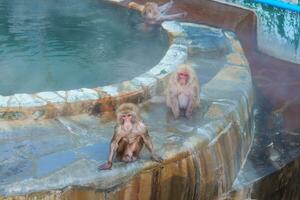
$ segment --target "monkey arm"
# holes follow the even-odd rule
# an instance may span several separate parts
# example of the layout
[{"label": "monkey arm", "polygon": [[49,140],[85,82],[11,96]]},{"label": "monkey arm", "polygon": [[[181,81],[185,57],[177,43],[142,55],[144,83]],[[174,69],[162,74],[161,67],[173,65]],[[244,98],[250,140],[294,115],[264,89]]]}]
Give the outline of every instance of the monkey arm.
[{"label": "monkey arm", "polygon": [[120,138],[116,138],[115,140],[111,142],[110,146],[110,150],[108,160],[109,163],[112,163],[113,157],[115,153],[118,148],[118,144],[120,140]]},{"label": "monkey arm", "polygon": [[110,150],[108,159],[107,163],[103,164],[98,167],[99,170],[106,170],[111,168],[112,167],[112,163],[114,155],[114,154],[118,148],[118,144],[122,137],[121,138],[117,132],[117,127],[115,127],[115,132],[111,141],[110,146]]},{"label": "monkey arm", "polygon": [[171,0],[171,1],[160,6],[159,7],[159,11],[163,14],[169,10],[172,6],[173,4],[173,0]]},{"label": "monkey arm", "polygon": [[185,15],[186,17],[186,13],[184,12],[182,13],[181,13],[166,15],[162,14],[159,19],[159,21],[172,20],[184,17]]},{"label": "monkey arm", "polygon": [[199,107],[200,103],[199,92],[198,82],[197,85],[196,84],[193,88],[194,94],[193,98],[194,97],[193,101],[194,99],[194,105],[195,107]]},{"label": "monkey arm", "polygon": [[142,135],[143,140],[147,149],[149,150],[152,155],[153,153],[153,145],[151,141],[150,137],[148,133],[148,132],[147,128],[145,134]]},{"label": "monkey arm", "polygon": [[192,96],[189,97],[189,98],[187,107],[185,112],[185,116],[189,119],[191,119],[192,116],[193,106],[194,97]]},{"label": "monkey arm", "polygon": [[157,162],[162,162],[163,159],[155,154],[153,149],[153,145],[151,141],[150,137],[148,133],[148,130],[146,129],[144,134],[142,134],[142,137],[146,147],[150,152],[151,154],[151,159]]},{"label": "monkey arm", "polygon": [[179,92],[177,91],[171,90],[170,93],[170,104],[171,104],[170,106],[174,116],[177,119],[178,118],[180,113],[179,106],[178,98]]}]

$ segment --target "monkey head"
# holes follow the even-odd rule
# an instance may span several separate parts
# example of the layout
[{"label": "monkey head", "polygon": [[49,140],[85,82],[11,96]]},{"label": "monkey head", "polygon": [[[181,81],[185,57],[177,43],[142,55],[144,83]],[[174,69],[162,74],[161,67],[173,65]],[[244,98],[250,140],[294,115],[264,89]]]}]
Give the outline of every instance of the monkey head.
[{"label": "monkey head", "polygon": [[191,83],[196,81],[198,82],[195,74],[196,74],[195,72],[189,64],[182,64],[178,66],[175,72],[175,77],[173,78],[176,78],[176,82],[180,85],[187,85],[191,84]]},{"label": "monkey head", "polygon": [[123,125],[125,123],[130,123],[132,124],[138,122],[136,121],[140,121],[139,110],[139,109],[135,104],[129,103],[125,103],[121,105],[120,105],[117,110],[116,112],[117,116],[117,121],[118,123]]},{"label": "monkey head", "polygon": [[147,18],[154,19],[160,16],[159,9],[158,5],[156,3],[152,2],[147,2],[144,6],[144,8],[142,12],[142,15]]},{"label": "monkey head", "polygon": [[188,72],[184,71],[179,71],[177,74],[177,80],[180,85],[186,85],[188,82],[190,77]]}]

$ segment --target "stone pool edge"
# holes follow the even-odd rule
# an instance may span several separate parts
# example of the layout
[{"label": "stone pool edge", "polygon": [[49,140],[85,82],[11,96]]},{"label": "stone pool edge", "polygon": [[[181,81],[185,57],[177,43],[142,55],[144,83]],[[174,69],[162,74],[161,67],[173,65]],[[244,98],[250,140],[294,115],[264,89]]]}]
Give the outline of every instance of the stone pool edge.
[{"label": "stone pool edge", "polygon": [[[148,71],[130,80],[115,84],[93,88],[82,88],[73,90],[61,91],[52,91],[40,92],[32,94],[16,94],[9,96],[0,96],[0,120],[18,120],[31,119],[35,120],[39,119],[52,118],[59,116],[73,115],[85,113],[111,111],[116,105],[126,101],[136,101],[136,103],[140,103],[156,93],[158,87],[165,77],[179,64],[183,63],[187,57],[187,45],[171,43],[166,53],[157,65]],[[164,29],[170,34],[175,34],[166,29]]]},{"label": "stone pool edge", "polygon": [[[34,120],[52,118],[60,116],[73,115],[85,113],[98,113],[108,111],[112,111],[115,107],[123,102],[129,101],[137,103],[140,103],[159,93],[162,93],[168,76],[175,68],[177,65],[185,62],[187,58],[189,49],[191,48],[187,42],[180,42],[188,39],[188,34],[184,32],[181,23],[172,21],[162,23],[163,29],[168,33],[171,43],[166,53],[157,65],[148,71],[132,79],[116,84],[93,88],[83,88],[65,91],[49,91],[30,94],[16,94],[9,96],[0,96],[0,120],[22,120],[29,119]],[[235,39],[229,38],[233,47],[236,48],[236,54],[228,58],[237,64],[241,64],[248,65],[247,61],[240,45]],[[194,25],[191,23],[182,23],[187,24]],[[204,26],[194,24],[197,26]]]}]

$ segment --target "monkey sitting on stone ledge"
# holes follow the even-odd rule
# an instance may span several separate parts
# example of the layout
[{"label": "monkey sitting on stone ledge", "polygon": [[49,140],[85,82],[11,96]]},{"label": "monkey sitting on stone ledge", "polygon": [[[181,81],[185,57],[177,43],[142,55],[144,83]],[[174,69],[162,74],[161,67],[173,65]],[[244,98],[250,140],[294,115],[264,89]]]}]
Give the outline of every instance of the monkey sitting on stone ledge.
[{"label": "monkey sitting on stone ledge", "polygon": [[188,64],[180,64],[177,68],[171,75],[167,86],[166,93],[166,103],[168,107],[170,107],[175,119],[179,117],[181,112],[184,112],[185,117],[189,119],[192,117],[192,113],[194,109],[200,105],[199,90],[199,82],[196,74],[192,67]]},{"label": "monkey sitting on stone ledge", "polygon": [[162,158],[158,156],[154,153],[153,146],[147,128],[140,118],[140,114],[139,109],[135,104],[129,103],[125,103],[118,107],[116,112],[117,118],[117,124],[115,125],[114,132],[110,145],[110,150],[108,159],[107,163],[103,164],[99,166],[99,170],[104,170],[111,169],[114,155],[120,160],[127,163],[136,161],[139,157],[139,154],[142,149],[144,144],[151,154],[151,159],[158,162],[162,162]]}]

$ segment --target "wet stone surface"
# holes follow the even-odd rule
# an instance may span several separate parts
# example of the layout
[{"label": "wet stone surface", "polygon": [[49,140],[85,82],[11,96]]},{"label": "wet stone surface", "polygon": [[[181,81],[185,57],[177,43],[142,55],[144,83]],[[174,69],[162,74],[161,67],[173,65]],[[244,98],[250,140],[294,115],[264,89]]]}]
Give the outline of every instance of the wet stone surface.
[{"label": "wet stone surface", "polygon": [[[63,170],[69,168],[85,160],[94,164],[81,167],[88,171],[90,175],[95,174],[95,177],[101,176],[101,172],[97,172],[97,165],[106,161],[109,148],[109,142],[111,138],[114,122],[102,123],[100,119],[95,116],[81,115],[68,118],[62,118],[44,121],[41,129],[41,124],[36,125],[32,123],[24,124],[20,126],[15,125],[10,126],[6,124],[6,133],[13,132],[16,137],[2,140],[1,149],[1,161],[0,172],[1,180],[0,185],[1,191],[11,188],[17,192],[22,192],[22,185],[26,183],[27,187],[33,189],[44,188],[35,183],[42,183],[50,187],[59,184],[55,181],[58,177],[57,173]],[[156,150],[163,155],[163,152],[172,152],[176,153],[178,149],[182,148],[182,144],[185,140],[185,138],[191,136],[198,126],[199,126],[205,110],[209,105],[203,100],[202,105],[203,109],[195,112],[195,117],[190,121],[183,118],[174,121],[167,108],[164,104],[155,104],[147,103],[142,108],[142,116],[149,129]],[[139,163],[149,161],[149,153],[144,149]],[[125,164],[115,161],[114,166],[124,168]],[[78,178],[75,174],[70,183],[75,181],[83,175],[81,174]],[[64,182],[63,175],[58,182]],[[128,167],[136,165],[132,162]],[[18,132],[23,133],[21,134],[17,137]]]},{"label": "wet stone surface", "polygon": [[206,56],[216,56],[224,54],[228,49],[228,42],[222,31],[221,31],[217,29],[215,30],[212,28],[209,30],[204,29],[200,31],[197,31],[198,27],[194,27],[190,26],[192,27],[186,27],[185,30],[189,36],[188,39],[191,40],[190,48],[192,53],[195,54],[200,53],[198,54],[203,54]]},{"label": "wet stone surface", "polygon": [[[1,165],[0,172],[1,176],[0,191],[4,191],[8,192],[10,188],[17,193],[34,191],[42,188],[46,185],[51,188],[64,183],[64,176],[59,177],[60,171],[70,169],[69,173],[74,175],[67,184],[75,183],[82,178],[82,174],[77,175],[72,169],[79,163],[87,163],[82,166],[89,174],[87,177],[94,175],[98,178],[102,176],[101,172],[97,172],[97,165],[106,161],[113,129],[114,121],[103,123],[106,119],[102,117],[82,115],[64,118],[62,117],[51,120],[44,120],[37,123],[26,121],[22,123],[4,122],[0,125],[4,124],[1,136]],[[177,120],[173,119],[168,109],[164,103],[147,103],[142,106],[142,117],[149,128],[151,137],[156,149],[163,157],[165,153],[175,154],[181,149],[186,138],[192,136],[201,124],[206,122],[201,122],[205,112],[210,104],[204,99],[201,104],[201,109],[197,110],[192,120],[188,120],[183,117]],[[135,163],[128,164],[129,169],[144,162],[149,162],[149,153],[144,149],[141,156],[141,160]],[[114,168],[124,168],[126,164],[115,161]],[[25,183],[28,189],[21,189]],[[56,180],[60,177],[59,181]]]},{"label": "wet stone surface", "polygon": [[59,152],[56,153],[44,156],[38,159],[37,158],[36,165],[37,170],[36,172],[36,176],[37,178],[45,176],[58,170],[70,164],[76,160],[76,156],[74,151],[70,150],[65,151]]},{"label": "wet stone surface", "polygon": [[34,173],[33,163],[32,161],[25,159],[20,158],[13,162],[5,163],[0,164],[0,184],[7,184],[11,182],[20,181],[26,179],[31,178],[33,171]]}]

